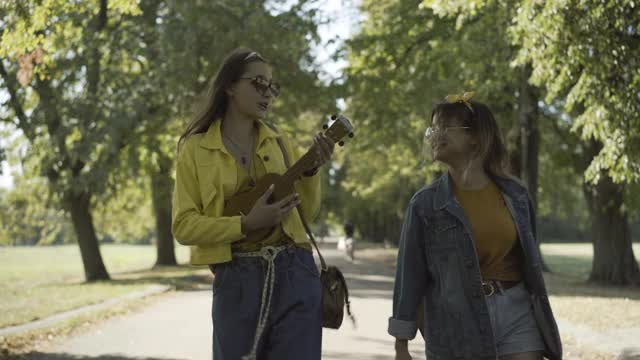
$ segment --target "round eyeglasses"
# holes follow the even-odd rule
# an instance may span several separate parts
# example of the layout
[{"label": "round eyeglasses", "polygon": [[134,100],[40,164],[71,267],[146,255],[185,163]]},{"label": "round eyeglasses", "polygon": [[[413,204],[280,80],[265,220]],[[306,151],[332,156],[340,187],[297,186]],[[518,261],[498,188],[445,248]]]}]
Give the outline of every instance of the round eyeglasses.
[{"label": "round eyeglasses", "polygon": [[472,128],[471,127],[461,126],[453,126],[449,127],[443,127],[445,128],[437,127],[428,127],[425,132],[425,139],[430,140],[437,136],[438,135],[445,136],[449,130],[454,130],[463,129],[467,130]]}]

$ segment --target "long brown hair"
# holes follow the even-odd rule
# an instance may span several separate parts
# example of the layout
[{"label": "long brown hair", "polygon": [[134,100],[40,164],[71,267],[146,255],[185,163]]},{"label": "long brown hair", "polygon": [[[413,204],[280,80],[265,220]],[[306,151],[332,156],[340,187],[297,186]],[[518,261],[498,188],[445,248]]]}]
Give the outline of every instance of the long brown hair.
[{"label": "long brown hair", "polygon": [[201,96],[203,100],[196,108],[195,112],[185,131],[180,137],[178,143],[178,151],[183,143],[190,135],[206,132],[214,121],[223,117],[227,111],[228,105],[228,95],[226,90],[242,76],[246,70],[247,64],[258,61],[269,64],[259,53],[247,48],[237,48],[228,54],[216,74],[209,82],[204,92]]},{"label": "long brown hair", "polygon": [[[433,109],[431,117],[432,121],[436,115],[442,119],[455,119],[461,121],[463,126],[470,127],[470,133],[477,138],[479,147],[477,156],[473,160],[478,159],[482,159],[483,168],[487,173],[495,176],[508,177],[512,177],[510,168],[509,155],[504,142],[502,134],[494,117],[488,106],[482,103],[476,102],[469,102],[470,109],[464,102],[447,103],[437,104]],[[466,174],[471,164],[464,173]]]}]

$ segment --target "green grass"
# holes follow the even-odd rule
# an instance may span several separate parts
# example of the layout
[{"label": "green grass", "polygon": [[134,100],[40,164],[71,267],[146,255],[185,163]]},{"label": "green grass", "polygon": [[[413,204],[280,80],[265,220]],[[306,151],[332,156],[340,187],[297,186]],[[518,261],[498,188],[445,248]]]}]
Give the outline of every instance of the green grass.
[{"label": "green grass", "polygon": [[[640,322],[640,289],[627,287],[602,286],[586,282],[590,273],[593,253],[592,245],[588,243],[554,244],[542,244],[542,251],[545,261],[553,273],[545,274],[545,280],[554,312],[556,316],[577,324],[585,325],[597,331],[605,332],[616,329],[637,327]],[[640,244],[633,244],[636,260],[640,259]]]},{"label": "green grass", "polygon": [[[545,261],[552,271],[570,276],[574,276],[581,279],[587,279],[591,270],[593,251],[592,243],[542,243],[541,248]],[[634,243],[633,248],[636,260],[640,260],[640,244]]]},{"label": "green grass", "polygon": [[[99,302],[146,288],[150,284],[169,284],[179,287],[191,282],[201,280],[202,270],[186,267],[150,271],[155,261],[155,246],[115,245],[103,245],[101,251],[105,264],[114,281],[89,283],[84,283],[84,272],[78,246],[68,246],[34,247],[0,247],[0,314],[0,327],[20,324],[39,319],[64,311]],[[188,248],[176,246],[176,255],[180,264],[188,262]]]}]

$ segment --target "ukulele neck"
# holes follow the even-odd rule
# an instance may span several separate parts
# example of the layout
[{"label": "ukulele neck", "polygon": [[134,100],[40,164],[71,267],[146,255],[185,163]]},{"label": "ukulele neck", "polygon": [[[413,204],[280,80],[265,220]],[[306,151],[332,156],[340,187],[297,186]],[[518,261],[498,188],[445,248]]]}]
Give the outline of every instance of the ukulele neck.
[{"label": "ukulele neck", "polygon": [[283,176],[283,181],[292,183],[296,180],[303,176],[305,172],[314,168],[314,165],[317,159],[317,157],[314,151],[309,150],[292,166],[287,170]]}]

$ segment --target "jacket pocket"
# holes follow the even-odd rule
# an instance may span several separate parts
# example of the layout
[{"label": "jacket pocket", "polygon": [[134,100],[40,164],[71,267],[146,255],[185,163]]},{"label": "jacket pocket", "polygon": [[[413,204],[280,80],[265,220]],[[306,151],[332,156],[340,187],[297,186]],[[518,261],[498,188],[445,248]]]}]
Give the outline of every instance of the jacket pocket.
[{"label": "jacket pocket", "polygon": [[[287,168],[284,161],[284,156],[280,148],[275,139],[270,139],[261,146],[258,150],[258,155],[263,161],[267,173],[282,174],[286,172]],[[288,158],[290,166],[293,166],[296,161],[291,153],[287,153]]]},{"label": "jacket pocket", "polygon": [[451,250],[457,248],[456,241],[457,224],[453,219],[449,219],[445,217],[442,217],[431,222],[432,226],[430,227],[431,231],[431,235],[428,243],[426,247],[428,251],[438,251]]}]

